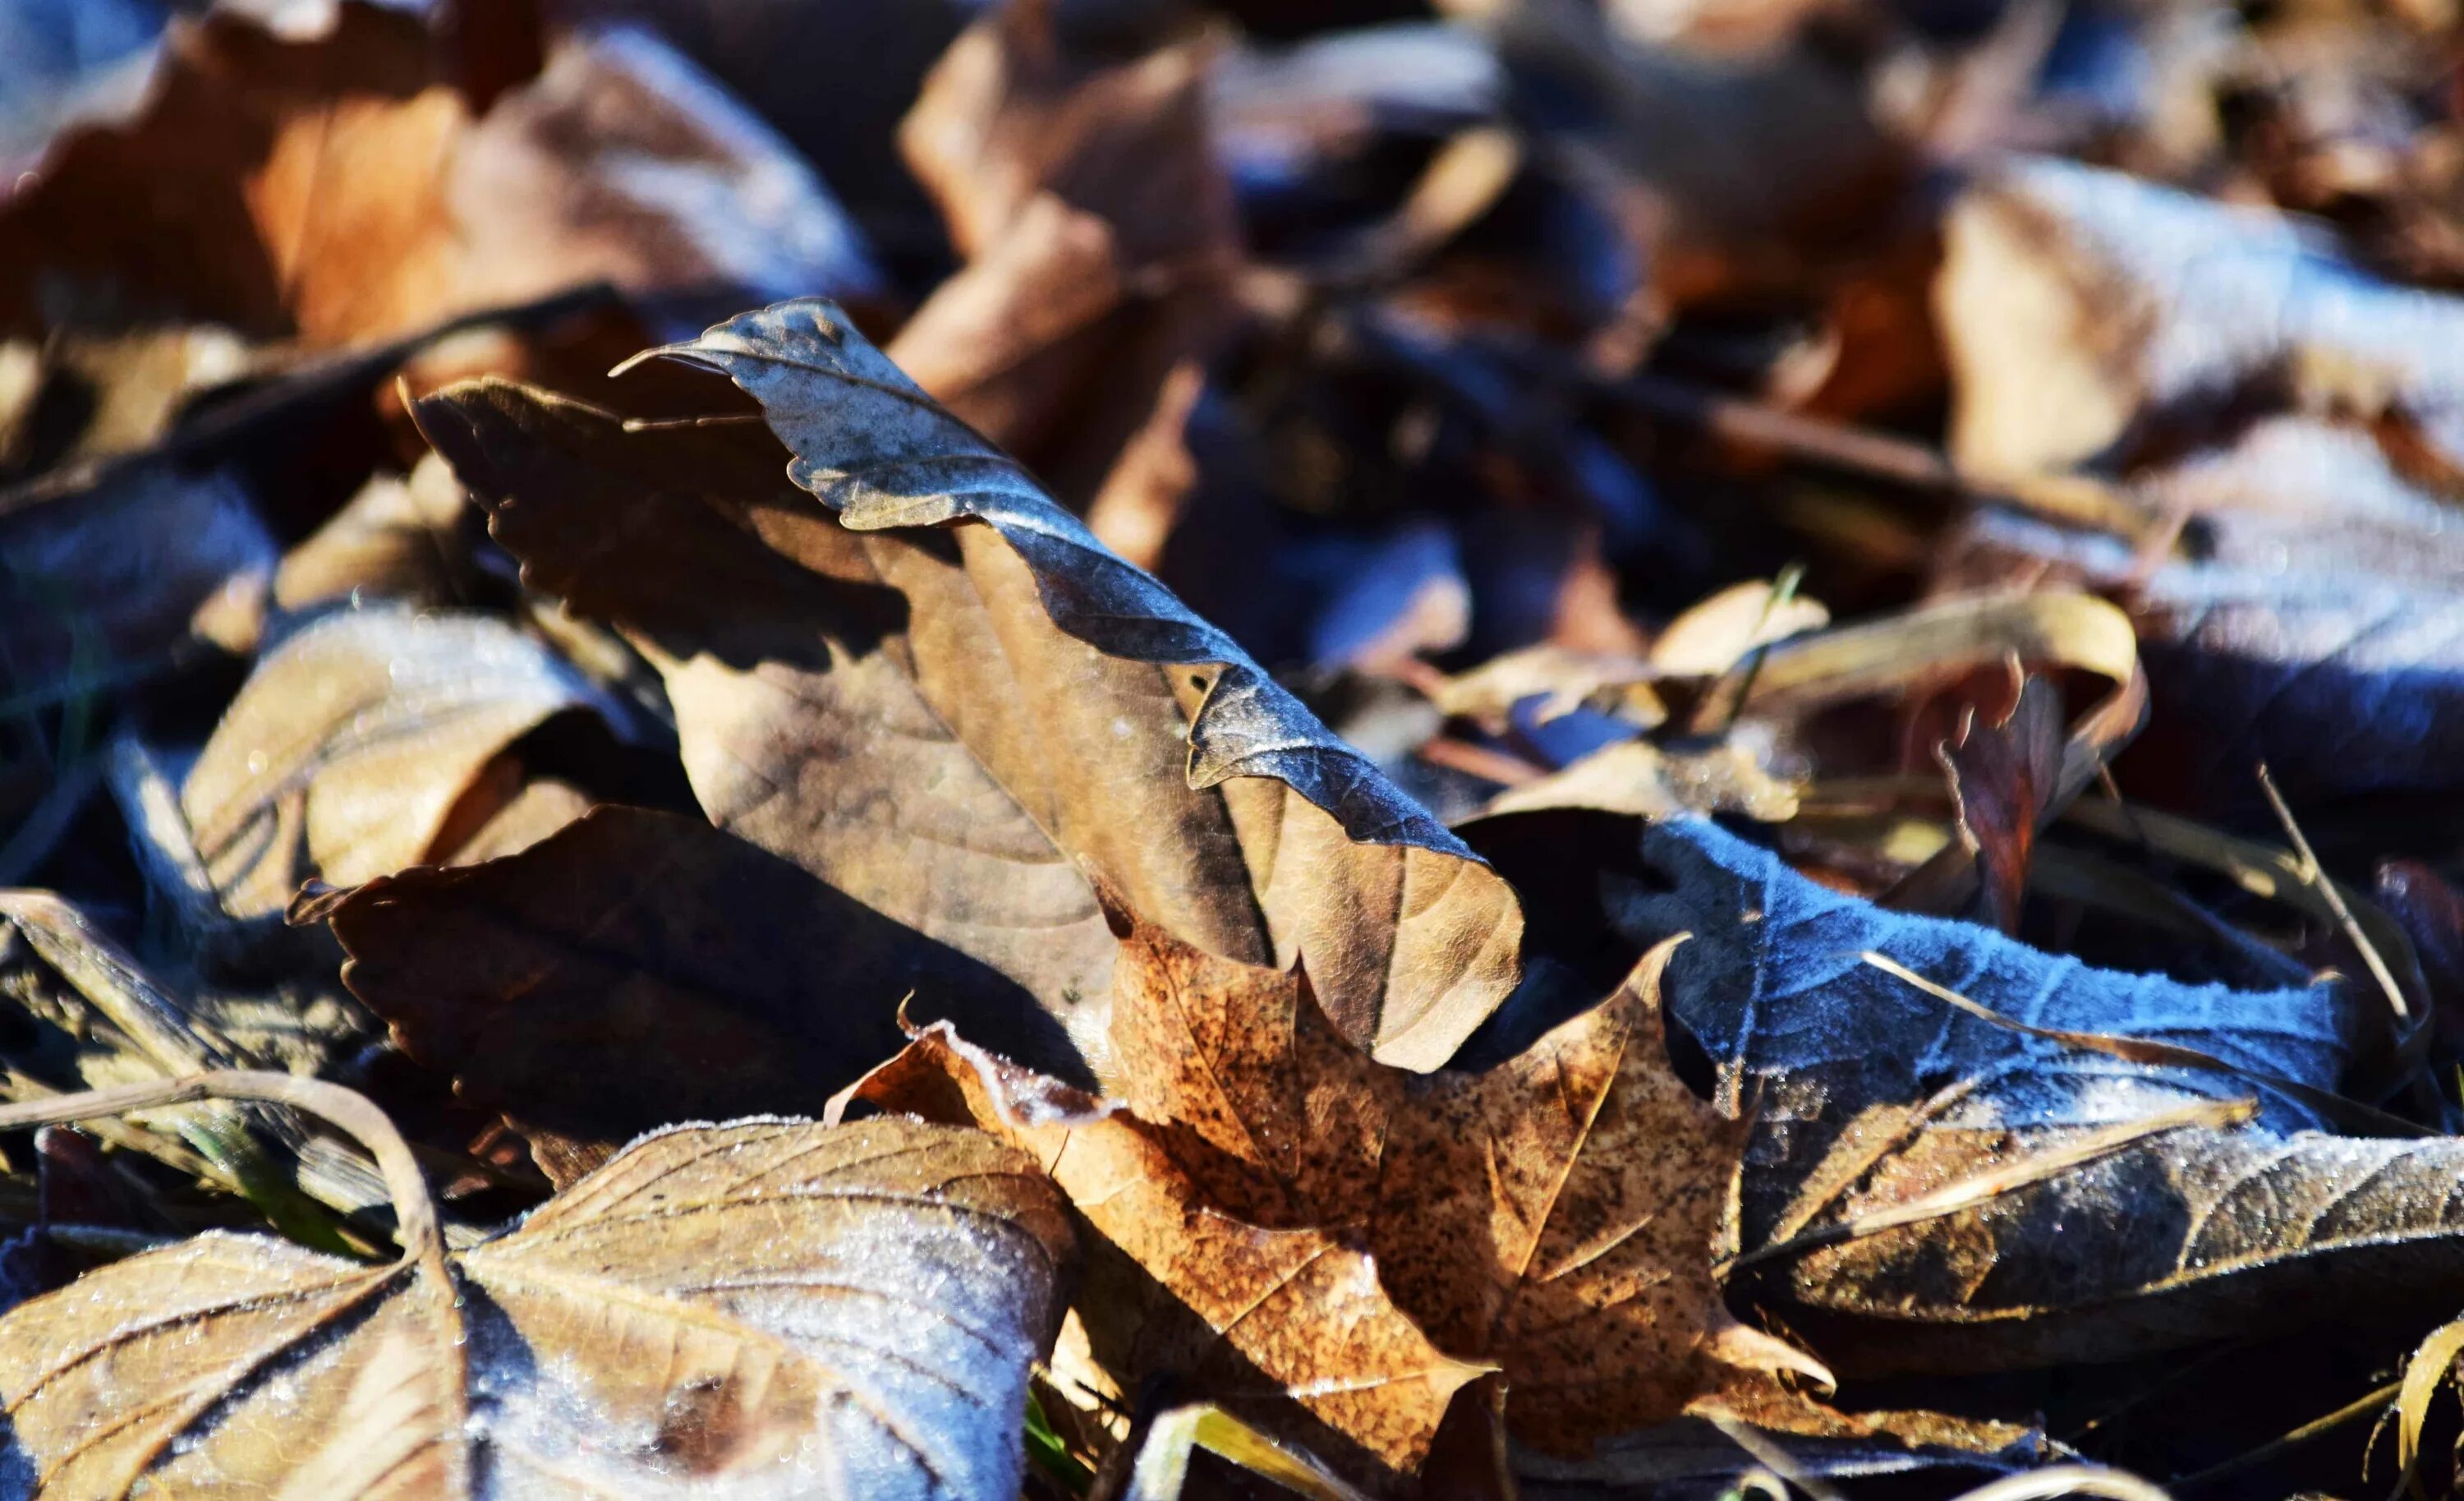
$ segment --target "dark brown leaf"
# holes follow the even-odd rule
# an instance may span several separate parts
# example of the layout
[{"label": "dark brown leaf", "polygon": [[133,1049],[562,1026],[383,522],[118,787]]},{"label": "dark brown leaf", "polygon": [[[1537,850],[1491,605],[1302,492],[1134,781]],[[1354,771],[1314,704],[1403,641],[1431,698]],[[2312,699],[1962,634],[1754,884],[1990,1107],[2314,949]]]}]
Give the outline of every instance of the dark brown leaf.
[{"label": "dark brown leaf", "polygon": [[779,481],[767,443],[724,428],[627,432],[604,415],[499,384],[461,387],[422,403],[422,420],[539,584],[585,613],[625,625],[667,673],[694,788],[715,821],[793,859],[868,904],[987,961],[1028,987],[1099,1057],[1112,943],[1078,863],[1196,946],[1256,963],[1307,952],[1319,991],[1346,1035],[1396,1063],[1435,1068],[1510,987],[1521,918],[1504,883],[1160,585],[1110,554],[1004,457],[929,402],[827,304],[802,301],[748,317],[671,352],[737,376],[798,455],[791,472],[824,505]]},{"label": "dark brown leaf", "polygon": [[654,1126],[743,1112],[810,1113],[903,1042],[895,1019],[905,995],[919,1017],[949,1016],[1024,1055],[1067,1056],[1066,1045],[1036,1036],[1042,1014],[1012,983],[980,963],[895,922],[737,837],[688,816],[605,806],[517,855],[477,866],[409,871],[315,904],[351,958],[343,978],[416,1059],[452,1074],[462,1098],[558,1138],[567,1156],[587,1146],[602,1155]]}]

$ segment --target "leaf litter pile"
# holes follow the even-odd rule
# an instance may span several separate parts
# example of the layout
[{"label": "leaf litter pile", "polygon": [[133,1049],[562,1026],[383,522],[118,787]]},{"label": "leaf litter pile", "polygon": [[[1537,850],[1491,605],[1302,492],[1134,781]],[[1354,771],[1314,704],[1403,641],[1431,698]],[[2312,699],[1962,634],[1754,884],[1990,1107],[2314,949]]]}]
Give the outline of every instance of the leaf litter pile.
[{"label": "leaf litter pile", "polygon": [[2464,1488],[2464,16],[2446,0],[0,0],[0,1496],[1375,1498],[2427,1496]]}]

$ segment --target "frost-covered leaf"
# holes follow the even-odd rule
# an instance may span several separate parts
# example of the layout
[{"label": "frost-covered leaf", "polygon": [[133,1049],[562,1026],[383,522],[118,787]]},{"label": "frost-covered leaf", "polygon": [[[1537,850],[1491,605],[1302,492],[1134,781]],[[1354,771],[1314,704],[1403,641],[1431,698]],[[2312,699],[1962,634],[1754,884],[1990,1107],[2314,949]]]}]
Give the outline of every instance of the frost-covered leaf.
[{"label": "frost-covered leaf", "polygon": [[263,1237],[212,1234],[109,1266],[0,1318],[0,1389],[40,1497],[160,1493],[379,1497],[807,1496],[1006,1501],[1018,1494],[1026,1377],[1050,1339],[1073,1240],[1059,1198],[1030,1161],[980,1133],[887,1118],[841,1128],[756,1119],[646,1137],[503,1236],[462,1253],[412,1254],[388,1267],[347,1262]]},{"label": "frost-covered leaf", "polygon": [[[1969,924],[1897,915],[1816,886],[1767,853],[1704,822],[1649,828],[1642,850],[1660,886],[1634,885],[1619,918],[1635,942],[1688,930],[1666,977],[1667,1014],[1708,1053],[1724,1107],[1755,1119],[1743,1182],[1742,1243],[1747,1255],[1795,1239],[1769,1275],[1803,1308],[1820,1351],[1854,1368],[1981,1367],[2116,1357],[2300,1319],[2309,1310],[2299,1291],[2334,1280],[2345,1299],[2400,1297],[2464,1267],[2453,1185],[2464,1160],[2456,1142],[2332,1137],[2325,1101],[2353,1054],[2357,999],[2341,983],[2256,993],[2096,969]],[[1995,1171],[2006,1174],[2101,1139],[2117,1143],[2041,1180],[1894,1228],[1850,1231],[1856,1220]],[[1992,1011],[1999,1021],[1937,998],[1861,957],[1871,951]],[[2255,1118],[2241,1128],[2195,1121],[2235,1097],[2255,1100]],[[2089,1048],[2058,1033],[2100,1033],[2127,1043]]]},{"label": "frost-covered leaf", "polygon": [[2292,400],[2315,411],[2343,401],[2404,405],[2448,443],[2464,439],[2464,300],[2379,282],[2340,255],[2318,232],[2269,210],[2228,207],[2113,172],[2048,159],[2021,159],[1969,191],[1948,217],[1948,257],[1936,294],[1958,383],[1951,449],[1963,466],[2002,475],[2069,468],[2145,435],[2143,424],[2189,418],[2245,395],[2251,382],[2283,382]]},{"label": "frost-covered leaf", "polygon": [[688,772],[713,821],[792,859],[869,904],[989,963],[1026,986],[1098,1058],[1113,944],[1081,864],[1184,941],[1247,963],[1285,963],[1306,951],[1320,994],[1347,1037],[1410,1068],[1435,1068],[1512,986],[1522,917],[1506,884],[1271,680],[1229,639],[1103,546],[1006,457],[941,410],[825,301],[796,301],[742,317],[668,353],[726,372],[760,400],[808,497],[778,477],[776,447],[739,428],[627,430],[603,414],[498,382],[460,386],[421,404],[426,430],[495,513],[495,533],[576,610],[623,625],[659,662],[676,707]]},{"label": "frost-covered leaf", "polygon": [[166,9],[156,0],[21,0],[0,11],[0,166],[13,174],[36,157],[45,142],[65,125],[85,119],[104,117],[134,107],[152,66],[152,47],[166,17]]},{"label": "frost-covered leaf", "polygon": [[35,698],[96,692],[136,670],[160,669],[168,653],[192,641],[218,602],[249,607],[262,596],[279,553],[240,476],[224,470],[185,475],[169,465],[143,464],[115,475],[102,484],[11,507],[0,519],[0,630],[10,646],[0,674],[11,693]]}]

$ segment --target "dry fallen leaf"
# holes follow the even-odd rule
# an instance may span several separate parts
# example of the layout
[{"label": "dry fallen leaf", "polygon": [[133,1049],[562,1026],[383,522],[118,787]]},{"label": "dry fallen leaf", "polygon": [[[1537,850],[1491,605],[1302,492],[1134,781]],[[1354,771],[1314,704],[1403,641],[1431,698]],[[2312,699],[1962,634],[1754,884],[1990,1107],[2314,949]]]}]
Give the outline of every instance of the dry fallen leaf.
[{"label": "dry fallen leaf", "polygon": [[561,1180],[567,1160],[596,1160],[643,1130],[735,1111],[811,1112],[902,1043],[894,1017],[905,994],[923,1017],[947,1017],[1023,1056],[1067,1058],[1067,1044],[1022,1028],[1051,1025],[1011,982],[980,963],[887,917],[738,837],[686,816],[609,806],[504,860],[453,870],[412,870],[314,903],[351,958],[342,977],[415,1059],[453,1074],[460,1098],[511,1115],[533,1139],[558,1143],[539,1165]]},{"label": "dry fallen leaf", "polygon": [[[185,408],[203,392],[265,372],[263,366],[279,364],[221,326],[181,325],[141,333],[101,334],[80,329],[64,330],[46,341],[37,359],[35,407],[11,442],[0,441],[10,468],[47,469],[73,461],[97,459],[145,449],[171,428]],[[49,405],[54,412],[87,408],[73,435],[42,431],[41,407]],[[39,447],[46,452],[10,452]]]},{"label": "dry fallen leaf", "polygon": [[1187,941],[1236,960],[1280,963],[1306,950],[1321,995],[1345,1034],[1405,1067],[1436,1068],[1511,986],[1521,921],[1509,891],[1457,840],[1315,721],[1226,637],[1103,547],[1004,456],[937,408],[826,303],[805,300],[747,316],[665,353],[725,371],[758,398],[795,457],[789,475],[823,505],[777,478],[775,448],[737,428],[627,430],[603,414],[500,383],[460,386],[421,403],[424,430],[495,514],[494,532],[576,610],[625,626],[668,676],[690,776],[712,820],[794,860],[875,908],[983,960],[1028,987],[1098,1059],[1112,945],[1079,862]]},{"label": "dry fallen leaf", "polygon": [[[427,39],[417,17],[350,4],[327,34],[292,42],[235,13],[178,25],[165,39],[145,107],[125,122],[97,125],[63,136],[0,211],[0,321],[19,330],[56,311],[32,305],[33,291],[46,278],[77,290],[93,317],[117,310],[183,313],[264,338],[297,332],[322,344],[403,331],[448,311],[450,225],[431,180],[462,121],[459,100],[433,81]],[[96,215],[83,209],[95,197],[153,204],[147,215]]]},{"label": "dry fallen leaf", "polygon": [[[2367,1113],[2334,1098],[2365,1026],[2348,983],[2252,992],[2091,968],[1969,924],[1900,916],[1822,889],[1738,838],[1700,822],[1655,826],[1643,834],[1652,885],[1635,885],[1617,919],[1635,942],[1692,932],[1668,971],[1667,1012],[1710,1056],[1725,1109],[1754,1112],[1740,1210],[1745,1256],[1780,1261],[1770,1281],[1802,1306],[1798,1322],[1843,1369],[1977,1369],[2117,1357],[2299,1321],[2311,1310],[2297,1291],[2336,1278],[2347,1311],[2450,1277],[2460,1253],[2449,1192],[2459,1156],[2454,1138],[2376,1139],[2325,1134]],[[1958,1004],[1910,982],[1901,971],[1967,999]]]},{"label": "dry fallen leaf", "polygon": [[186,777],[180,800],[207,872],[230,915],[242,918],[281,911],[306,878],[351,885],[451,853],[436,843],[483,768],[512,742],[555,714],[592,705],[593,690],[542,645],[490,617],[373,607],[347,611],[310,625],[266,654]]},{"label": "dry fallen leaf", "polygon": [[1491,730],[1504,729],[1518,706],[1534,698],[1532,717],[1543,723],[1590,706],[1647,730],[1665,722],[1667,710],[1652,685],[1660,674],[1654,664],[1639,657],[1584,651],[1546,643],[1500,654],[1469,672],[1453,675],[1433,686],[1431,700],[1442,714],[1473,718]]},{"label": "dry fallen leaf", "polygon": [[1795,815],[1800,788],[1768,771],[1747,746],[1732,743],[1700,751],[1670,751],[1641,739],[1617,742],[1573,762],[1550,776],[1501,792],[1458,828],[1468,833],[1475,821],[1485,824],[1479,847],[1494,850],[1493,829],[1485,821],[1558,809],[1584,809],[1646,820],[1730,811],[1766,823],[1784,823]]},{"label": "dry fallen leaf", "polygon": [[2107,602],[2080,591],[2050,587],[2024,593],[1981,593],[1949,598],[1905,612],[1801,635],[1770,647],[1752,664],[1739,708],[1742,717],[1786,726],[1817,710],[1853,699],[1933,684],[1977,669],[2077,669],[2101,675],[2114,686],[2071,720],[2048,790],[2041,793],[2040,818],[2068,806],[2138,732],[2146,714],[2149,693],[2129,615]]},{"label": "dry fallen leaf", "polygon": [[1129,446],[1171,407],[1170,373],[1220,352],[1232,313],[1230,276],[1243,254],[1231,187],[1212,140],[1206,88],[1211,45],[1204,39],[1168,43],[1128,58],[1095,35],[1106,29],[1043,0],[992,7],[951,44],[899,128],[901,153],[941,210],[952,241],[968,264],[921,306],[890,345],[891,358],[964,420],[1030,466],[1058,496],[1082,508],[1100,491]]},{"label": "dry fallen leaf", "polygon": [[1129,271],[1118,259],[1114,233],[1105,222],[1045,193],[1031,200],[995,246],[946,281],[904,323],[886,350],[896,364],[956,415],[995,443],[1016,449],[1042,443],[1058,424],[1074,420],[1090,382],[1109,380],[1117,350],[1101,326],[1119,316],[1130,298]]},{"label": "dry fallen leaf", "polygon": [[1150,1376],[1178,1377],[1189,1388],[1357,1473],[1411,1473],[1426,1453],[1454,1394],[1485,1367],[1446,1357],[1394,1302],[1379,1283],[1376,1264],[1353,1238],[1314,1228],[1266,1228],[1221,1213],[1141,1125],[1117,1108],[976,1048],[936,1023],[849,1091],[850,1097],[940,1120],[979,1125],[1035,1156],[1096,1233],[1077,1311],[1094,1358],[1123,1394]]},{"label": "dry fallen leaf", "polygon": [[1507,63],[1575,142],[1615,155],[1619,182],[1662,199],[1675,251],[1689,253],[1680,271],[1718,278],[1757,268],[1754,251],[1771,239],[1849,218],[1888,180],[1897,151],[1857,86],[1857,74],[1804,34],[1726,55],[1661,45],[1649,33],[1624,26],[1611,9],[1564,0],[1446,0],[1441,9],[1483,23]]},{"label": "dry fallen leaf", "polygon": [[1952,585],[2023,566],[2087,584],[2124,600],[2145,638],[2160,740],[2178,749],[2167,790],[2194,806],[2247,798],[2252,762],[2266,761],[2296,799],[2371,790],[2442,790],[2453,784],[2464,622],[2453,584],[2460,559],[2451,532],[2456,477],[2464,464],[2464,298],[2377,282],[2292,218],[2210,203],[2108,172],[2050,161],[2022,161],[1968,192],[1948,219],[1948,255],[1936,293],[1955,383],[1952,450],[1969,467],[1993,474],[2127,471],[2144,499],[2189,528],[2178,556],[2152,554],[2133,540],[1987,511],[1948,540],[1939,572]]},{"label": "dry fallen leaf", "polygon": [[[1040,1138],[1063,1186],[1111,1242],[1202,1317],[1210,1291],[1199,1244],[1229,1233],[1212,1217],[1175,1231],[1171,1216],[1133,1216],[1118,1195],[1198,1203],[1211,1215],[1284,1232],[1356,1236],[1389,1299],[1448,1355],[1502,1370],[1509,1432],[1557,1453],[1676,1414],[1732,1369],[1821,1371],[1804,1357],[1733,1321],[1721,1305],[1711,1268],[1744,1132],[1689,1093],[1669,1065],[1659,1035],[1656,988],[1671,944],[1652,953],[1617,994],[1488,1074],[1413,1076],[1364,1058],[1332,1032],[1302,974],[1234,963],[1198,952],[1149,926],[1127,931],[1112,1014],[1114,1055],[1127,1093],[1115,1114],[1084,1102],[1073,1124],[1110,1143],[1107,1173],[1076,1177],[1071,1161],[1096,1149],[1056,1137]],[[994,1129],[1036,1124],[1039,1080],[935,1032],[855,1091],[891,1108],[925,1108],[933,1093],[915,1081],[957,1079],[966,1117]],[[1434,1433],[1434,1413],[1385,1394],[1338,1410],[1300,1398],[1322,1421],[1408,1472]],[[1246,1336],[1308,1350],[1335,1336],[1309,1324],[1254,1329]],[[1144,1352],[1117,1380],[1135,1380],[1157,1358]],[[1408,1416],[1412,1444],[1387,1436]],[[1292,1383],[1294,1373],[1261,1361],[1266,1374]]]},{"label": "dry fallen leaf", "polygon": [[374,1106],[331,1086],[245,1072],[80,1102],[85,1113],[210,1093],[306,1104],[350,1127],[383,1162],[403,1223],[404,1257],[391,1265],[356,1264],[259,1236],[212,1234],[115,1264],[0,1317],[0,1385],[37,1495],[63,1497],[134,1493],[390,1496],[812,1495],[1006,1501],[1018,1493],[1026,1375],[1051,1335],[1073,1241],[1057,1195],[1029,1160],[981,1134],[894,1118],[840,1128],[769,1119],[686,1128],[644,1138],[500,1237],[461,1253],[445,1250],[409,1151]]},{"label": "dry fallen leaf", "polygon": [[1670,1068],[1660,1032],[1657,990],[1674,942],[1650,953],[1615,995],[1489,1072],[1410,1078],[1358,1056],[1331,1034],[1301,977],[1214,960],[1140,930],[1128,938],[1112,1028],[1133,1108],[1219,1206],[1246,1217],[1363,1226],[1387,1289],[1443,1349],[1503,1369],[1508,1429],[1523,1441],[1562,1453],[1677,1412],[1728,1363],[1818,1371],[1800,1357],[1735,1323],[1721,1306],[1709,1267],[1744,1133],[1692,1094]]},{"label": "dry fallen leaf", "polygon": [[996,246],[1042,191],[1109,222],[1122,238],[1124,263],[1140,267],[1191,254],[1212,254],[1239,240],[1228,183],[1209,145],[1203,86],[1207,47],[1203,41],[1170,45],[1125,63],[1083,55],[1072,48],[1061,8],[1045,0],[1002,5],[974,23],[944,54],[898,132],[902,155],[938,201],[959,253],[974,259]]},{"label": "dry fallen leaf", "polygon": [[[2464,435],[2462,0],[2239,7],[1644,0],[0,0],[0,1311],[202,1227],[272,1226],[302,1249],[214,1239],[123,1267],[0,1332],[0,1491],[277,1493],[1174,1495],[1284,1482],[1316,1501],[1586,1501],[1838,1487],[1856,1499],[2145,1485],[2074,1459],[2167,1477],[2184,1497],[2346,1491],[2399,1358],[2398,1464],[2436,1490],[2451,1369],[2464,1052],[2464,817],[2453,710]],[[997,1197],[1052,1233],[935,1208],[989,1263],[907,1253],[913,1203],[803,1175],[848,1137],[743,1114],[844,1109],[850,1089],[976,1134],[948,1193]],[[165,1077],[238,1067],[350,1082],[391,1119],[439,1206],[296,1102],[186,1096]],[[522,1267],[595,1235],[605,1175],[666,1172],[553,1309]],[[132,1114],[14,1136],[47,1092],[148,1085]],[[795,1472],[870,1412],[892,1474]],[[1088,1253],[1074,1293],[1038,1277],[1066,1220]],[[753,1131],[787,1160],[685,1156]]]},{"label": "dry fallen leaf", "polygon": [[2027,678],[2009,715],[1997,724],[1966,723],[1957,740],[1936,748],[1949,782],[1960,840],[1973,854],[1982,920],[2007,934],[2017,931],[2036,829],[2049,813],[2062,753],[2058,695],[2042,677]]},{"label": "dry fallen leaf", "polygon": [[1653,669],[1670,675],[1716,675],[1733,669],[1751,651],[1830,624],[1830,612],[1819,602],[1792,593],[1784,596],[1772,585],[1753,580],[1727,587],[1696,604],[1671,621],[1653,641],[1649,659]]},{"label": "dry fallen leaf", "polygon": [[[244,334],[331,346],[400,334],[472,308],[523,299],[603,276],[641,291],[740,290],[758,298],[815,287],[868,293],[873,274],[843,215],[813,174],[753,118],[653,36],[629,31],[573,35],[555,51],[543,75],[478,118],[444,77],[448,68],[424,18],[390,8],[343,0],[328,27],[292,35],[228,9],[171,29],[144,107],[128,120],[71,130],[0,206],[0,327],[33,333],[52,323],[169,312],[228,324]],[[94,201],[144,203],[143,214],[90,212]]]},{"label": "dry fallen leaf", "polygon": [[465,496],[443,461],[430,453],[403,477],[377,475],[319,530],[286,553],[274,578],[273,602],[283,610],[300,612],[319,604],[366,596],[429,606],[463,603],[469,591],[472,569],[467,540],[458,534],[458,524],[467,514]]},{"label": "dry fallen leaf", "polygon": [[538,78],[499,99],[473,127],[444,188],[464,240],[465,297],[475,305],[516,302],[560,286],[601,279],[632,293],[754,300],[819,290],[852,298],[880,296],[882,276],[859,230],[817,173],[759,118],[656,33],[637,26],[578,28],[552,47]]}]

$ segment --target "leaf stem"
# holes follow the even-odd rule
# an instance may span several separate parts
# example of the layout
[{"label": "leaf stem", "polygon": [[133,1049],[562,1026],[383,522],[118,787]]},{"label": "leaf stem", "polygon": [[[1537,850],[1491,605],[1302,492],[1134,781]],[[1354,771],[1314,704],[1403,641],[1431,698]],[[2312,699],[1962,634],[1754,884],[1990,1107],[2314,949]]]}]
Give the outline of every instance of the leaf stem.
[{"label": "leaf stem", "polygon": [[0,1130],[31,1128],[207,1100],[252,1100],[285,1105],[319,1116],[343,1130],[370,1153],[383,1178],[394,1208],[404,1260],[443,1274],[444,1244],[434,1204],[411,1149],[385,1114],[363,1095],[335,1084],[269,1071],[221,1071],[0,1106]]}]

